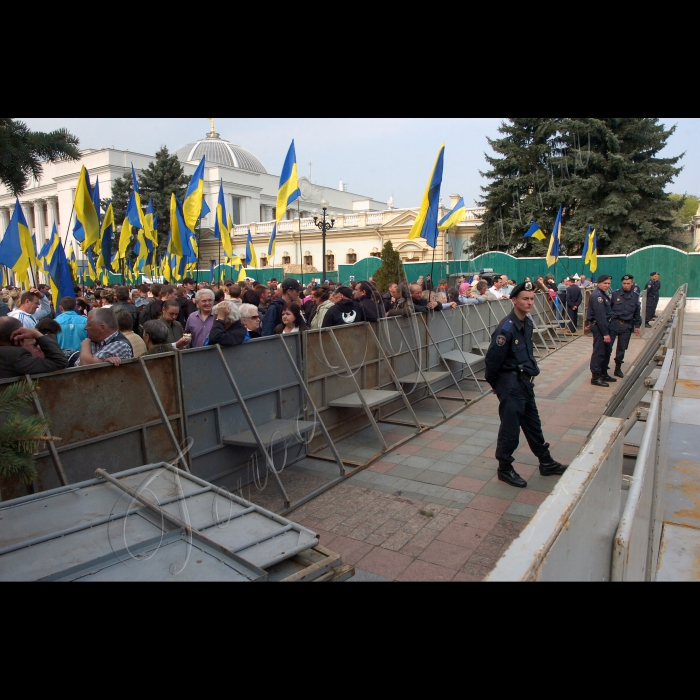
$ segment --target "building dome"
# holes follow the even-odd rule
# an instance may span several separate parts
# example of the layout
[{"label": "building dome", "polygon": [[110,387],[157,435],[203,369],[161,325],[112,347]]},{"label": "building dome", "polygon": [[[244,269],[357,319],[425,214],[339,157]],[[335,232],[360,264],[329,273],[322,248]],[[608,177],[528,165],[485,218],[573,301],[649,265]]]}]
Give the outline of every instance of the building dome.
[{"label": "building dome", "polygon": [[267,174],[265,167],[253,154],[241,147],[221,139],[219,134],[213,132],[205,138],[194,143],[189,144],[177,150],[175,154],[181,162],[200,161],[205,155],[208,163],[214,163],[258,173]]}]

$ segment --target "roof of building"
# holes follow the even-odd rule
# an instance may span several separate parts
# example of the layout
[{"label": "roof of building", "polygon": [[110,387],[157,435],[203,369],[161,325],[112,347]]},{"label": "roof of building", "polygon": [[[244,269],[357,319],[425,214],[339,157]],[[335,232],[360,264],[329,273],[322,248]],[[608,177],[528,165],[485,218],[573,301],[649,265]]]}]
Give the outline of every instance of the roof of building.
[{"label": "roof of building", "polygon": [[214,133],[201,140],[187,145],[177,150],[176,154],[179,160],[184,162],[199,161],[205,155],[208,162],[215,163],[227,166],[264,174],[268,173],[261,162],[249,151],[239,146],[220,138],[219,134]]}]

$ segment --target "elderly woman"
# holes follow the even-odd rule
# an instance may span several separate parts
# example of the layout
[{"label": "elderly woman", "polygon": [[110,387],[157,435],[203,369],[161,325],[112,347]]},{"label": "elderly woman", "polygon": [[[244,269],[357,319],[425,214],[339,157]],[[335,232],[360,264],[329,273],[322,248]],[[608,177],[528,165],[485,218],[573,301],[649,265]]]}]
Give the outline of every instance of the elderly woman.
[{"label": "elderly woman", "polygon": [[213,310],[213,314],[216,319],[214,322],[208,338],[208,345],[219,345],[223,347],[233,347],[243,344],[246,338],[247,330],[241,321],[241,314],[239,308],[231,301],[224,301],[217,305]]},{"label": "elderly woman", "polygon": [[197,308],[197,311],[189,315],[186,322],[185,331],[185,336],[190,336],[192,340],[191,347],[196,348],[204,347],[207,339],[212,329],[214,321],[214,317],[212,311],[214,304],[214,292],[208,289],[204,289],[197,292],[195,299]]},{"label": "elderly woman", "polygon": [[247,342],[250,340],[260,338],[261,321],[259,308],[251,304],[242,304],[239,309],[241,317],[241,321],[247,332],[243,342]]}]

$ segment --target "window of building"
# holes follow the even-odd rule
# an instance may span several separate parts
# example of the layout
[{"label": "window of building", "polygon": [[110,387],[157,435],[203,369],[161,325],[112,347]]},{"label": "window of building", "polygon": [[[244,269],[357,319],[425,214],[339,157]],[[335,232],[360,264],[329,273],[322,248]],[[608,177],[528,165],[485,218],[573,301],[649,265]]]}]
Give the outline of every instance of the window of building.
[{"label": "window of building", "polygon": [[379,252],[371,252],[370,255],[372,257],[378,258],[381,257],[381,253]]},{"label": "window of building", "polygon": [[332,272],[335,271],[335,256],[333,255],[327,255],[326,258],[326,268],[328,272]]},{"label": "window of building", "polygon": [[260,267],[263,268],[268,267],[268,261],[267,257],[263,255],[260,259]]},{"label": "window of building", "polygon": [[307,266],[313,266],[313,257],[309,255],[308,255],[304,257],[304,265]]},{"label": "window of building", "polygon": [[232,199],[232,204],[231,215],[234,225],[241,225],[240,202],[240,198],[234,197]]},{"label": "window of building", "polygon": [[357,254],[355,253],[348,253],[347,256],[347,264],[355,264],[357,261]]},{"label": "window of building", "polygon": [[289,256],[283,256],[282,259],[282,264],[285,265],[290,265],[291,263],[291,257]]}]

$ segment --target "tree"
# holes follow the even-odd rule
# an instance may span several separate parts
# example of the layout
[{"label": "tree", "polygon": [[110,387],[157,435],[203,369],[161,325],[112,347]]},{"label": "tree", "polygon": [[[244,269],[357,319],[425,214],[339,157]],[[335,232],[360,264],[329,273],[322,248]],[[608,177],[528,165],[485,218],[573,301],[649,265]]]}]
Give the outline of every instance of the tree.
[{"label": "tree", "polygon": [[28,186],[31,178],[40,180],[43,170],[42,163],[47,162],[53,163],[65,160],[80,160],[79,139],[64,129],[59,129],[52,132],[33,132],[22,122],[7,118],[0,118],[0,182],[8,188],[14,196],[22,195]]},{"label": "tree", "polygon": [[179,200],[183,199],[190,181],[176,155],[171,155],[165,145],[156,154],[156,160],[150,163],[146,169],[138,176],[142,202],[145,207],[148,203],[149,199],[153,200],[154,209],[158,218],[159,256],[165,252],[170,226],[170,212],[171,194],[174,193]]},{"label": "tree", "polygon": [[126,211],[131,194],[133,190],[133,181],[131,172],[127,172],[122,178],[118,178],[113,182],[112,189],[112,199],[102,199],[101,205],[104,212],[106,212],[111,201],[113,207],[115,226],[120,227],[126,217]]},{"label": "tree", "polygon": [[0,396],[0,462],[0,478],[7,478],[29,484],[36,476],[34,456],[42,443],[50,439],[57,440],[46,436],[49,426],[47,419],[35,415],[31,416],[22,415],[19,411],[31,402],[33,393],[38,390],[38,386],[30,382],[23,381],[9,385]]},{"label": "tree", "polygon": [[382,265],[373,275],[374,280],[380,292],[387,293],[390,284],[404,281],[406,277],[400,255],[393,247],[391,240],[389,240],[385,243],[381,255]]},{"label": "tree", "polygon": [[700,197],[689,195],[672,194],[668,196],[673,200],[680,203],[680,207],[677,215],[679,225],[689,225],[692,221],[693,217],[697,215],[698,209],[700,205]]},{"label": "tree", "polygon": [[589,224],[597,228],[599,253],[629,253],[644,246],[661,243],[672,244],[671,236],[679,233],[675,215],[679,205],[664,191],[682,169],[676,166],[682,156],[659,158],[675,128],[666,129],[657,118],[510,118],[499,129],[505,138],[488,141],[499,157],[486,156],[492,170],[481,174],[492,181],[485,187],[482,205],[488,209],[484,225],[474,241],[477,253],[496,248],[518,255],[543,256],[550,242],[522,238],[534,220],[547,234],[551,231],[560,205],[564,211],[562,241],[566,254],[580,253]]}]

